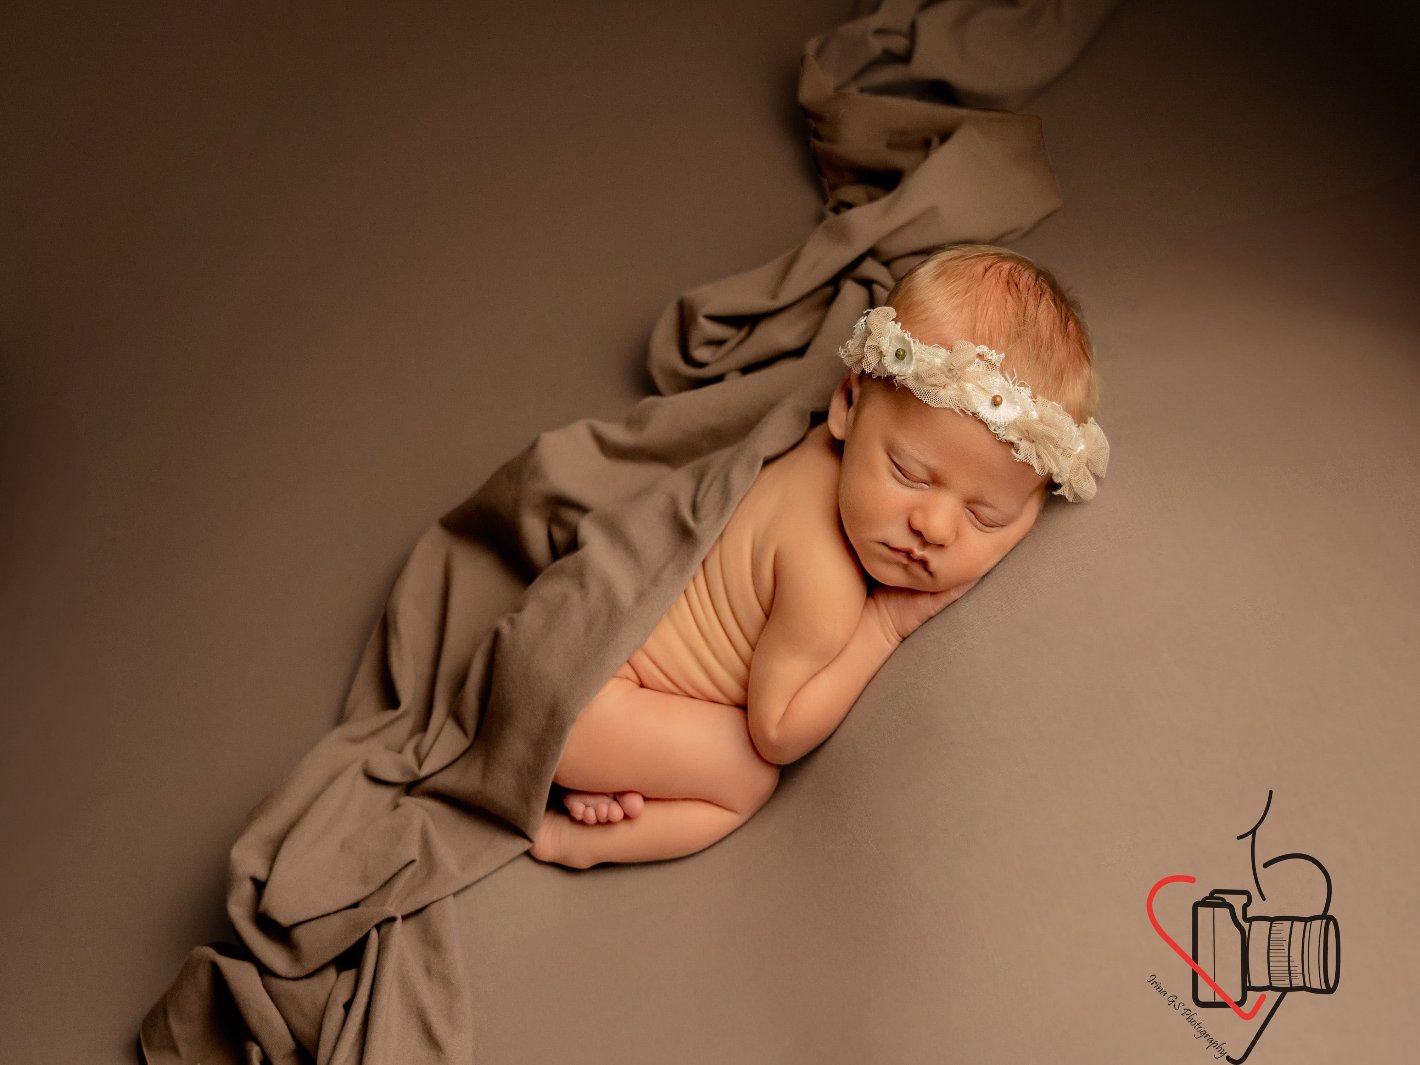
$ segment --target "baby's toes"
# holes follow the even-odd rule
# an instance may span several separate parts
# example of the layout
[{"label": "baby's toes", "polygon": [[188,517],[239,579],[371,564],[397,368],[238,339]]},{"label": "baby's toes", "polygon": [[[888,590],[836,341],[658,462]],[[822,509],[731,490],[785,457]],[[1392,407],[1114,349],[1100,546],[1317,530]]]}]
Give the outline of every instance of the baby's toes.
[{"label": "baby's toes", "polygon": [[604,793],[569,792],[564,797],[564,805],[573,820],[589,825],[619,821],[622,815],[621,811],[612,795]]},{"label": "baby's toes", "polygon": [[644,808],[644,798],[640,793],[632,791],[618,793],[616,797],[620,808],[627,819],[633,819],[639,816]]},{"label": "baby's toes", "polygon": [[613,823],[639,816],[644,806],[644,801],[640,793],[629,791],[614,794],[577,792],[569,792],[564,795],[564,804],[572,820],[589,825]]},{"label": "baby's toes", "polygon": [[592,803],[594,796],[583,794],[569,794],[564,797],[564,804],[572,820],[583,823],[595,823],[596,815]]}]

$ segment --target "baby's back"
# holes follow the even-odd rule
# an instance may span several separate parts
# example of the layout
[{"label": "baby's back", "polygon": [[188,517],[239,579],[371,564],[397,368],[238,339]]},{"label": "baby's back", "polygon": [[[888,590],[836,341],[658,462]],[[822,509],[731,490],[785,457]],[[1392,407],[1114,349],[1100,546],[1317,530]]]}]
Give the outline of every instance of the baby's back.
[{"label": "baby's back", "polygon": [[825,425],[819,425],[789,451],[764,466],[698,568],[689,584],[628,662],[646,687],[742,707],[746,705],[750,666],[773,603],[775,587],[773,561],[782,544],[790,548],[810,537],[841,545],[843,566],[824,574],[824,580],[862,580],[861,569],[840,527],[837,500],[839,459]]}]

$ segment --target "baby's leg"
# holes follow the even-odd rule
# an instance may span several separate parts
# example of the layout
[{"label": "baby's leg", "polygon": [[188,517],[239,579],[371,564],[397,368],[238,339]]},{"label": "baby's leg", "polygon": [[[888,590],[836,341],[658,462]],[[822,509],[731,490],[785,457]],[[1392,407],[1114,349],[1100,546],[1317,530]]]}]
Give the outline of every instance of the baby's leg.
[{"label": "baby's leg", "polygon": [[[638,817],[644,808],[644,797],[635,791],[623,791],[614,793],[577,791],[558,786],[562,793],[561,800],[573,820],[589,824],[612,822]],[[615,677],[622,677],[639,685],[641,680],[628,661],[617,670]]]},{"label": "baby's leg", "polygon": [[779,767],[761,758],[750,739],[743,708],[650,690],[622,675],[613,678],[579,715],[553,779],[564,787],[591,792],[637,791],[647,799],[639,817],[609,824],[582,824],[554,811],[547,812],[532,851],[533,857],[581,869],[603,862],[636,862],[674,858],[699,851],[732,832],[767,801],[779,781]]}]

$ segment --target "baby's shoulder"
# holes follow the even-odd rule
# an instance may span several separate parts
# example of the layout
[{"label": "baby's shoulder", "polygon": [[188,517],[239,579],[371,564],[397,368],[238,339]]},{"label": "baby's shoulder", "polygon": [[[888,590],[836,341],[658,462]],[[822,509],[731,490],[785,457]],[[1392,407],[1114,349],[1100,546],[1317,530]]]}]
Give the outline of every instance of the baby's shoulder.
[{"label": "baby's shoulder", "polygon": [[821,436],[806,438],[781,469],[778,482],[768,486],[764,545],[772,554],[776,600],[783,594],[810,598],[825,612],[849,616],[855,623],[866,595],[866,578],[841,525],[838,503],[839,464],[824,426]]},{"label": "baby's shoulder", "polygon": [[813,429],[801,442],[763,467],[752,489],[754,518],[763,533],[762,546],[776,550],[785,543],[829,540],[840,528],[837,499],[838,487],[838,468],[835,454],[821,443],[823,435]]}]

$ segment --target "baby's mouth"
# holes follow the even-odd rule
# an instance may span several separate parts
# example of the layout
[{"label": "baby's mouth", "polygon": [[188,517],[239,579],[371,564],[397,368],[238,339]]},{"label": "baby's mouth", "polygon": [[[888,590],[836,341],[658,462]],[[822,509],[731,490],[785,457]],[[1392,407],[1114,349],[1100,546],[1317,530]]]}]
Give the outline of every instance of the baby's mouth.
[{"label": "baby's mouth", "polygon": [[931,569],[929,564],[925,558],[919,558],[909,551],[895,547],[889,544],[885,544],[893,554],[913,565],[914,567],[919,569],[927,575],[931,576]]}]

